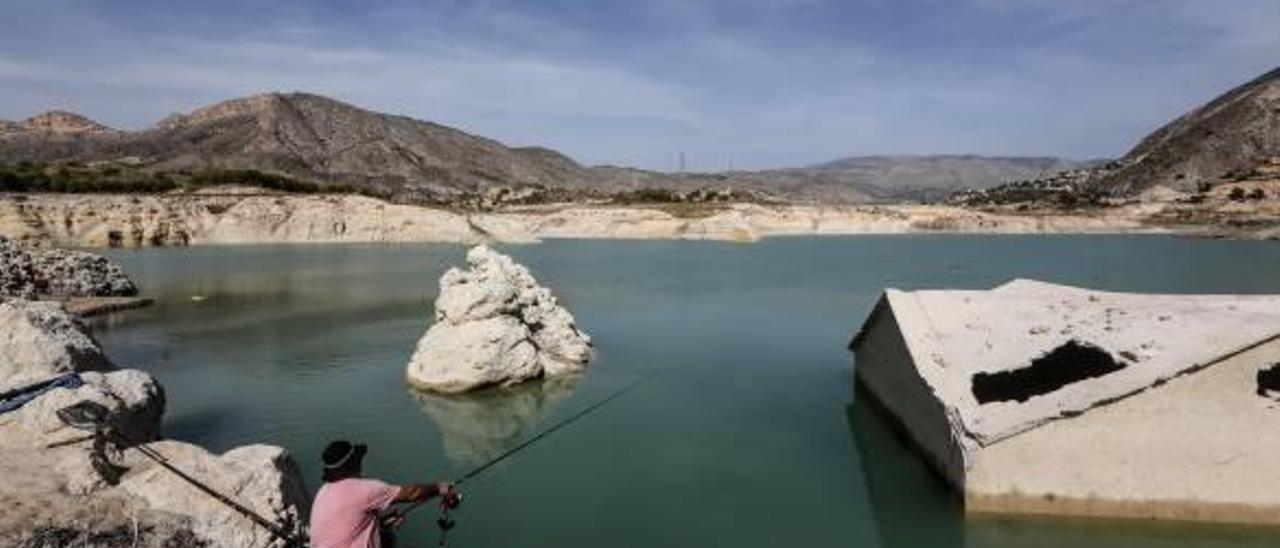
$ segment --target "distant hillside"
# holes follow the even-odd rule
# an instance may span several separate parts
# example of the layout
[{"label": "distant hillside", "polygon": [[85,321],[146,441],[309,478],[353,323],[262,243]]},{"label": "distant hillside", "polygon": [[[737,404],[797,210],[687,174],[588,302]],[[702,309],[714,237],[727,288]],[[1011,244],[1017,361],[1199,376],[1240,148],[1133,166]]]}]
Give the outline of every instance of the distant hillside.
[{"label": "distant hillside", "polygon": [[[585,167],[557,151],[539,147],[511,148],[492,140],[430,122],[374,112],[320,96],[302,93],[269,93],[227,101],[164,119],[152,128],[134,132],[114,130],[77,114],[53,111],[19,122],[0,122],[0,164],[33,163],[52,167],[22,173],[67,173],[92,178],[95,173],[76,166],[103,166],[114,175],[107,188],[117,188],[135,178],[164,186],[167,180],[188,180],[204,171],[222,175],[246,170],[289,177],[300,182],[347,187],[404,201],[490,201],[497,192],[531,201],[596,199],[618,193],[655,197],[659,194],[636,192],[656,188],[672,200],[709,190],[735,190],[732,196],[796,202],[858,202],[939,199],[958,188],[981,188],[1078,167],[1078,163],[1052,158],[956,156],[876,156],[847,158],[804,168],[716,173],[665,173],[613,166]],[[502,191],[519,188],[546,188],[535,194]]]},{"label": "distant hillside", "polygon": [[1210,183],[1242,176],[1280,157],[1280,67],[1189,112],[1144,138],[1137,146],[1120,160],[1122,167],[1094,184],[1099,188],[1123,195],[1136,193],[1156,185],[1162,185],[1181,190],[1192,190],[1202,183]]},{"label": "distant hillside", "polygon": [[[150,129],[138,132],[90,131],[83,129],[97,124],[82,117],[61,113],[43,114],[0,132],[0,162],[85,162],[118,161],[152,171],[216,169],[250,169],[278,173],[305,180],[347,184],[375,189],[404,198],[456,195],[498,185],[580,185],[589,181],[585,170],[571,159],[547,149],[512,149],[497,142],[437,124],[369,111],[324,97],[299,93],[283,94],[271,93],[222,102],[188,114],[171,116]],[[44,131],[31,128],[53,118],[64,131]],[[81,131],[64,130],[78,124]]]}]

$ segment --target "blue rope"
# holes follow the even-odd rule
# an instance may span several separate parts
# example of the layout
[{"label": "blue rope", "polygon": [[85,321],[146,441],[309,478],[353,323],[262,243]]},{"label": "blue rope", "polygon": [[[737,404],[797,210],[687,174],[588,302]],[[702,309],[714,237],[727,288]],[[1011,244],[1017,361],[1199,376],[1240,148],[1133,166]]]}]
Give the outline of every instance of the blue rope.
[{"label": "blue rope", "polygon": [[75,389],[85,384],[77,372],[72,372],[2,393],[0,393],[0,414],[4,414],[18,409],[49,391],[59,388]]}]

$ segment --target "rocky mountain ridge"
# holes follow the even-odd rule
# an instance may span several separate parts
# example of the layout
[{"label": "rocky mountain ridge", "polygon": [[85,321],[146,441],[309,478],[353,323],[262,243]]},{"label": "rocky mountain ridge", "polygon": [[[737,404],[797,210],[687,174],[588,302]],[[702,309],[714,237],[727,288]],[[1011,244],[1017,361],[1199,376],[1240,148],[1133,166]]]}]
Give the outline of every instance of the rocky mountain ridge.
[{"label": "rocky mountain ridge", "polygon": [[1165,125],[1144,138],[1120,160],[1121,168],[1090,184],[1092,188],[1105,190],[1112,194],[1133,195],[1155,186],[1163,186],[1182,191],[1194,190],[1202,184],[1212,184],[1228,180],[1245,178],[1260,167],[1280,159],[1280,66],[1255,79],[1231,90]]},{"label": "rocky mountain ridge", "polygon": [[46,113],[20,123],[0,124],[0,163],[103,165],[140,172],[144,177],[207,170],[256,170],[320,184],[349,186],[404,202],[449,203],[478,199],[499,191],[538,190],[537,200],[585,201],[621,192],[654,189],[680,194],[729,189],[766,201],[853,203],[935,198],[961,185],[982,187],[1075,165],[1055,158],[987,158],[975,156],[853,157],[804,168],[713,173],[665,173],[616,166],[584,166],[557,151],[540,147],[513,147],[446,126],[402,116],[374,112],[324,97],[305,93],[267,93],[226,101],[163,119],[152,128],[134,132],[113,130],[82,116],[63,112]]}]

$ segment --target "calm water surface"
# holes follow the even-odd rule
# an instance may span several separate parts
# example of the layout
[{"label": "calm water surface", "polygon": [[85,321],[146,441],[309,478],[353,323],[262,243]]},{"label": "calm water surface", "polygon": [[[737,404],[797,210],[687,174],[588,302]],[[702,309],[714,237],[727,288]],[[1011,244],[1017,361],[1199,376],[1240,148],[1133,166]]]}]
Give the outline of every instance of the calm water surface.
[{"label": "calm water surface", "polygon": [[[1114,547],[1254,547],[1280,543],[1280,531],[1063,520],[963,520],[957,503],[863,403],[855,404],[848,341],[882,288],[987,288],[1017,276],[1117,291],[1280,293],[1280,247],[1277,243],[1188,240],[1157,237],[1060,237],[894,236],[771,239],[752,245],[681,242],[560,241],[506,249],[557,292],[596,342],[600,357],[583,377],[454,399],[414,394],[403,383],[404,366],[430,320],[437,279],[445,269],[462,261],[463,247],[436,245],[339,245],[216,247],[113,252],[157,305],[98,321],[97,333],[116,362],[149,370],[165,384],[169,400],[165,433],[219,450],[258,441],[283,445],[294,453],[314,490],[318,453],[328,438],[351,438],[370,443],[367,472],[398,482],[454,476],[616,389],[655,370],[662,374],[606,408],[491,470],[470,486],[450,543],[456,546],[551,546]],[[433,546],[435,536],[432,512],[422,512],[402,537],[407,546]]]}]

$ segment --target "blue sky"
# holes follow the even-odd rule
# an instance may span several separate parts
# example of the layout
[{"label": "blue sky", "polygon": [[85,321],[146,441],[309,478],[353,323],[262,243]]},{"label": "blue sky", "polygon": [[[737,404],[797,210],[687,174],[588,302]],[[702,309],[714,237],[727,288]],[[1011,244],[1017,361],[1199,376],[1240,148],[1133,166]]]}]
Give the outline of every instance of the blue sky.
[{"label": "blue sky", "polygon": [[5,16],[0,27],[0,118],[19,119],[52,108],[75,110],[117,127],[140,129],[173,112],[260,91],[310,91],[371,108],[436,121],[511,144],[550,146],[584,162],[672,169],[683,151],[692,170],[806,165],[849,155],[958,153],[1106,157],[1120,155],[1145,133],[1207,99],[1280,64],[1280,0],[884,0],[418,1],[119,1],[1,0]]}]

